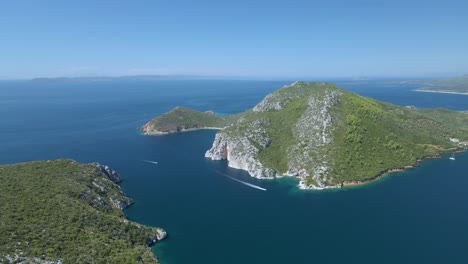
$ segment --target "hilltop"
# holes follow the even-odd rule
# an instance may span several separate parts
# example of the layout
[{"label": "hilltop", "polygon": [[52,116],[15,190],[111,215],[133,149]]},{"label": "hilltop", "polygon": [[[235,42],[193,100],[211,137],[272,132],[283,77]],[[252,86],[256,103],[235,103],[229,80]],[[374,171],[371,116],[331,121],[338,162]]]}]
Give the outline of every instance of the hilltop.
[{"label": "hilltop", "polygon": [[166,113],[153,119],[139,129],[146,135],[157,135],[201,129],[210,128],[217,129],[221,129],[228,124],[235,120],[235,116],[225,117],[216,116],[213,111],[208,111],[202,112],[179,106]]},{"label": "hilltop", "polygon": [[[205,156],[215,160],[227,159],[231,167],[246,170],[251,176],[259,178],[272,178],[286,176],[294,176],[300,179],[300,188],[317,189],[337,187],[369,181],[386,173],[411,167],[424,158],[437,156],[444,152],[460,150],[466,145],[468,138],[468,113],[451,111],[443,109],[416,109],[412,107],[402,107],[382,102],[358,95],[329,83],[307,82],[297,82],[280,89],[268,95],[252,109],[238,115],[223,119],[222,124],[223,129],[217,133],[212,148],[207,151]],[[160,117],[170,116],[174,126],[186,124],[189,117],[177,118],[177,112],[173,111]],[[197,119],[197,127],[207,127],[213,123],[202,123]],[[179,125],[176,120],[183,120]]]},{"label": "hilltop", "polygon": [[96,163],[80,164],[71,160],[54,160],[52,161],[39,161],[0,166],[0,263],[158,263],[149,246],[167,235],[163,229],[144,226],[125,219],[122,210],[134,202],[126,196],[117,184],[121,179],[117,173],[108,167]]}]

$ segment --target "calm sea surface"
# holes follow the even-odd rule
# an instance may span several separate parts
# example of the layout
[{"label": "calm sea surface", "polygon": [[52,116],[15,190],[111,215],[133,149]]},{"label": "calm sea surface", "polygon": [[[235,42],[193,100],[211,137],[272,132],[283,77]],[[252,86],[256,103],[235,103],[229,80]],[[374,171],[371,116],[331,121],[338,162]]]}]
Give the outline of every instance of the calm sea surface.
[{"label": "calm sea surface", "polygon": [[[202,155],[210,147],[216,131],[209,130],[155,137],[140,136],[135,128],[178,105],[225,114],[236,113],[251,108],[267,94],[291,82],[287,81],[138,81],[67,83],[16,82],[0,82],[0,164],[67,157],[82,162],[97,161],[115,168],[124,177],[123,190],[137,202],[125,212],[130,219],[144,224],[164,227],[169,233],[168,239],[155,246],[154,250],[163,264],[199,264],[310,263],[468,263],[468,153],[458,154],[455,162],[445,158],[427,161],[415,169],[393,175],[368,185],[335,191],[297,191],[294,179],[270,180],[258,180],[251,178],[244,172],[226,167],[227,163],[207,160]],[[341,86],[361,94],[399,105],[414,105],[418,107],[443,107],[458,110],[468,110],[468,96],[413,92],[415,86],[342,83]],[[251,188],[221,175],[216,170],[265,188],[266,192]],[[142,160],[158,161],[157,165],[144,162]]]}]

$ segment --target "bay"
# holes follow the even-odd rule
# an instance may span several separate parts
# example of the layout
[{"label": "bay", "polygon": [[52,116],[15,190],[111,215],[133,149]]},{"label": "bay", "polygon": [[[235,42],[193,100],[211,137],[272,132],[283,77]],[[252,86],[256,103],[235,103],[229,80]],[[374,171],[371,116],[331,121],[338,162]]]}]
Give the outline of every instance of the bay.
[{"label": "bay", "polygon": [[[468,185],[468,153],[458,154],[454,162],[447,157],[426,161],[415,169],[392,175],[367,185],[330,191],[298,191],[294,179],[258,180],[251,178],[244,172],[227,167],[227,162],[206,160],[203,153],[210,147],[216,131],[206,130],[156,137],[141,136],[136,129],[154,117],[180,105],[227,114],[237,113],[252,107],[266,95],[292,81],[198,81],[139,81],[60,83],[39,83],[24,81],[0,82],[0,163],[4,164],[35,160],[71,158],[81,162],[99,162],[111,166],[124,177],[123,190],[137,202],[125,212],[130,219],[144,224],[164,227],[170,236],[155,246],[154,250],[163,264],[210,263],[468,263],[468,209],[466,189]],[[396,104],[420,107],[443,107],[456,110],[468,110],[468,97],[459,95],[412,92],[414,85],[384,85],[376,82],[356,83],[337,81],[339,85],[363,95]],[[263,191],[244,185],[223,176],[219,172],[267,189]],[[143,160],[158,161],[157,165]]]}]

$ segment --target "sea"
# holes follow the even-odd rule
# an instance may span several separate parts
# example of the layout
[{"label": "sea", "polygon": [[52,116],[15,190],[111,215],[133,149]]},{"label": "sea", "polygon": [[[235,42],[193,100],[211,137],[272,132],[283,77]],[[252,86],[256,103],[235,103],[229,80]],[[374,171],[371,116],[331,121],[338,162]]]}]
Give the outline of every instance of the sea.
[{"label": "sea", "polygon": [[[153,250],[163,264],[180,264],[201,263],[205,264],[364,263],[468,263],[468,153],[458,153],[454,162],[448,156],[425,161],[414,169],[390,175],[366,185],[335,190],[315,191],[301,191],[296,188],[297,181],[291,178],[272,180],[259,180],[249,177],[246,172],[227,167],[227,161],[212,161],[204,158],[204,153],[211,145],[217,130],[204,130],[161,136],[144,136],[136,129],[154,117],[181,105],[200,110],[212,110],[221,115],[238,113],[251,108],[266,95],[293,81],[195,80],[162,80],[152,81],[124,80],[126,81],[65,82],[0,81],[0,165],[37,160],[69,158],[82,162],[97,162],[108,165],[119,172],[123,177],[122,188],[136,203],[124,211],[129,219],[146,225],[163,227],[169,234],[168,238],[154,246]],[[415,92],[416,85],[398,84],[379,81],[354,81],[336,80],[337,84],[356,93],[398,105],[431,108],[441,107],[456,110],[468,110],[468,96],[461,95]],[[239,180],[263,188],[267,191],[243,184]]]}]

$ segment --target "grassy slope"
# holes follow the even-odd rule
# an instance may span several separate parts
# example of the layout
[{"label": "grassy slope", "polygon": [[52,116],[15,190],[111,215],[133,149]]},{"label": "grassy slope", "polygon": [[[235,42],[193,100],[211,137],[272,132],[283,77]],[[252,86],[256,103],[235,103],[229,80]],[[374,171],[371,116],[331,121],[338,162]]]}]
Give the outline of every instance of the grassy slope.
[{"label": "grassy slope", "polygon": [[264,148],[260,147],[259,160],[267,167],[271,168],[280,173],[285,173],[288,169],[288,153],[287,153],[289,146],[297,143],[297,139],[294,137],[293,128],[298,120],[306,109],[308,97],[313,94],[320,96],[324,89],[334,89],[334,85],[328,84],[322,85],[318,85],[318,83],[300,83],[292,87],[283,88],[275,92],[284,97],[292,97],[292,94],[298,95],[298,99],[294,97],[285,104],[283,109],[279,111],[271,111],[255,114],[263,116],[270,120],[270,126],[267,127],[267,132],[272,141],[268,148]]},{"label": "grassy slope", "polygon": [[336,161],[334,173],[336,176],[332,184],[347,181],[362,181],[371,179],[389,169],[393,169],[415,164],[416,160],[436,155],[454,148],[456,146],[448,140],[449,136],[468,139],[468,126],[457,126],[463,120],[468,124],[468,114],[441,109],[422,110],[406,108],[384,103],[347,92],[336,111],[341,113],[342,123],[347,125],[339,127],[335,132],[335,139],[337,144]]},{"label": "grassy slope", "polygon": [[[416,109],[401,107],[367,98],[342,89],[332,84],[312,83],[301,83],[297,85],[281,89],[273,93],[283,98],[288,98],[280,111],[273,111],[261,112],[248,111],[237,116],[216,121],[225,125],[241,118],[242,122],[238,122],[233,126],[227,127],[224,132],[233,136],[241,136],[250,129],[249,125],[256,120],[268,120],[269,124],[266,128],[267,133],[271,140],[271,144],[267,147],[263,147],[254,141],[250,140],[260,151],[257,157],[265,166],[273,169],[281,174],[286,172],[288,168],[288,149],[298,142],[293,133],[293,128],[307,107],[308,96],[314,96],[321,97],[325,89],[339,90],[343,93],[338,105],[331,109],[334,120],[335,128],[333,132],[334,144],[322,146],[319,152],[334,161],[330,185],[336,184],[347,181],[363,181],[371,179],[387,170],[415,164],[418,159],[437,155],[454,149],[455,145],[448,140],[448,136],[468,140],[468,113],[457,112],[444,109]],[[173,112],[172,120],[179,118],[183,121],[191,116],[177,117],[178,112]],[[305,164],[306,169],[311,167]]]},{"label": "grassy slope", "polygon": [[215,116],[215,115],[204,112],[197,111],[189,108],[181,107],[177,107],[172,110],[162,115],[157,117],[150,121],[150,123],[157,131],[164,132],[172,132],[179,131],[183,129],[190,129],[208,127],[213,127],[222,128],[228,123],[229,123],[234,116],[226,117]]},{"label": "grassy slope", "polygon": [[[21,251],[28,257],[37,257],[46,256],[45,259],[62,259],[64,263],[141,263],[141,256],[148,263],[157,263],[155,258],[150,248],[146,246],[146,240],[153,229],[125,220],[122,211],[110,206],[90,206],[90,200],[83,199],[83,194],[90,190],[88,197],[93,199],[99,197],[104,200],[121,192],[118,186],[97,171],[94,164],[81,164],[68,160],[32,162],[11,165],[0,166],[0,260],[2,255],[13,255]],[[107,193],[101,193],[92,183],[94,179],[107,188]]]},{"label": "grassy slope", "polygon": [[[288,169],[288,160],[287,153],[288,147],[296,142],[293,133],[292,128],[300,117],[307,107],[307,96],[315,92],[310,88],[315,88],[316,83],[312,84],[314,87],[309,84],[301,83],[292,87],[288,87],[280,89],[274,92],[282,98],[289,98],[285,100],[279,100],[285,103],[283,108],[279,111],[272,111],[260,112],[248,111],[241,114],[243,121],[235,125],[224,130],[227,133],[233,135],[241,135],[243,130],[248,128],[250,124],[256,120],[263,119],[269,120],[270,125],[266,127],[267,133],[271,140],[270,145],[266,148],[263,147],[251,140],[251,143],[257,147],[260,151],[257,157],[262,164],[280,173],[285,173]],[[332,86],[328,85],[320,88],[324,89]]]},{"label": "grassy slope", "polygon": [[[288,168],[288,160],[287,151],[290,146],[297,143],[297,139],[293,135],[292,128],[307,107],[307,96],[321,96],[323,89],[341,90],[344,94],[339,103],[332,111],[336,127],[333,135],[336,144],[321,147],[320,151],[335,161],[333,166],[332,179],[328,184],[332,185],[347,181],[363,181],[371,179],[387,170],[415,164],[418,159],[434,156],[455,147],[448,139],[448,135],[459,138],[468,139],[468,113],[456,112],[444,109],[412,109],[381,102],[352,93],[330,84],[319,86],[315,83],[303,85],[279,90],[276,92],[286,96],[285,90],[302,95],[302,97],[291,99],[280,111],[256,112],[249,112],[244,115],[244,126],[257,119],[267,119],[271,122],[267,128],[267,132],[273,142],[266,148],[252,142],[260,151],[258,158],[265,166],[271,168],[280,173],[285,173]],[[232,128],[228,128],[228,133],[236,132]],[[309,183],[314,183],[311,178]],[[310,167],[305,164],[305,168]]]},{"label": "grassy slope", "polygon": [[295,139],[291,128],[292,128],[303,112],[306,108],[306,97],[294,100],[287,104],[283,111],[267,112],[263,114],[265,116],[270,120],[271,124],[266,130],[272,141],[268,148],[261,148],[258,158],[265,166],[273,169],[278,172],[285,173],[288,169],[287,148],[284,146],[289,146],[295,143]]}]

